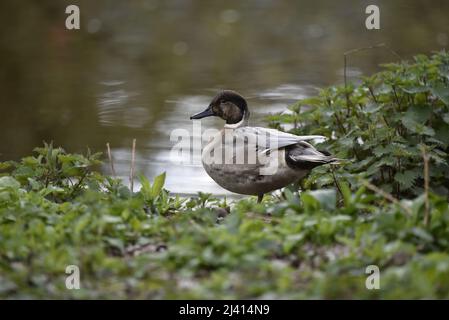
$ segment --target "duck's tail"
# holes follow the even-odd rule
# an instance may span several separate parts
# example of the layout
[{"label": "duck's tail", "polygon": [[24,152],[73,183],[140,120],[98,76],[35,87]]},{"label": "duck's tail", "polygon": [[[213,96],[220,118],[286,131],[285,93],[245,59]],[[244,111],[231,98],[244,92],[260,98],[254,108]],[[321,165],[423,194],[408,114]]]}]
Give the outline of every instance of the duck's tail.
[{"label": "duck's tail", "polygon": [[343,160],[332,156],[329,152],[316,150],[315,148],[308,144],[303,143],[299,143],[286,149],[286,161],[289,166],[296,169],[310,170],[318,166],[325,164],[340,164]]},{"label": "duck's tail", "polygon": [[347,161],[347,160],[339,158],[334,157],[326,150],[319,150],[317,151],[321,153],[328,158],[327,164],[341,164],[343,162]]}]

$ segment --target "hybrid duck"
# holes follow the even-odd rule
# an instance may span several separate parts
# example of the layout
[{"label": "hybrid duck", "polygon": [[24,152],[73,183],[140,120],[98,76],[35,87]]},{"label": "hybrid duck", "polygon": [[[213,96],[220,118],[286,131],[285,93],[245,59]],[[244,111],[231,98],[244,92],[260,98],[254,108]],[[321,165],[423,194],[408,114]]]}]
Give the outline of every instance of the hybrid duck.
[{"label": "hybrid duck", "polygon": [[303,178],[314,168],[323,164],[338,163],[338,159],[324,152],[319,151],[306,141],[325,137],[316,135],[304,136],[299,136],[268,128],[247,126],[250,114],[246,100],[237,91],[225,90],[216,95],[206,109],[190,117],[190,119],[200,119],[211,116],[221,117],[226,122],[223,129],[213,137],[203,149],[201,158],[204,169],[215,182],[225,189],[235,193],[258,196],[258,203],[262,200],[264,194],[284,187]]}]

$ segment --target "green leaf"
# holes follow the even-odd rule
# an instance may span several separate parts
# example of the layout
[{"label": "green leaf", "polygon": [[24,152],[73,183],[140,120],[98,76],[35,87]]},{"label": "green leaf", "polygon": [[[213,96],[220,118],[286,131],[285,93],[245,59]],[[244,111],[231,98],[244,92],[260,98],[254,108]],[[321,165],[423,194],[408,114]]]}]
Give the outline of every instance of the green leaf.
[{"label": "green leaf", "polygon": [[404,92],[412,94],[421,93],[430,91],[430,88],[425,86],[411,86],[413,87],[408,87],[402,88]]},{"label": "green leaf", "polygon": [[435,136],[435,132],[433,128],[429,127],[417,122],[410,116],[404,116],[401,120],[402,124],[409,130],[412,132],[421,135]]},{"label": "green leaf", "polygon": [[343,195],[344,201],[346,206],[349,206],[352,202],[352,194],[348,184],[345,182],[340,182],[340,188]]},{"label": "green leaf", "polygon": [[300,196],[301,201],[303,204],[306,211],[314,211],[320,208],[320,204],[317,199],[310,194],[310,192],[302,192]]},{"label": "green leaf", "polygon": [[151,190],[151,194],[152,198],[156,198],[160,193],[165,183],[166,173],[164,172],[156,177],[154,180],[153,185]]},{"label": "green leaf", "polygon": [[5,162],[0,162],[0,170],[5,170],[11,168],[12,164],[11,166],[11,163]]},{"label": "green leaf", "polygon": [[447,145],[449,145],[449,124],[443,121],[439,121],[434,123],[433,127],[435,131],[435,138]]},{"label": "green leaf", "polygon": [[433,110],[432,110],[431,106],[415,105],[413,105],[409,107],[404,116],[406,118],[411,119],[415,122],[422,124],[423,124],[429,119],[431,115]]},{"label": "green leaf", "polygon": [[447,113],[443,115],[443,119],[445,123],[446,122],[448,125],[449,123],[449,113]]},{"label": "green leaf", "polygon": [[143,175],[139,175],[139,180],[142,186],[140,190],[140,192],[145,200],[145,201],[149,201],[152,199],[151,190],[151,185],[148,179]]},{"label": "green leaf", "polygon": [[395,147],[391,144],[385,146],[381,145],[377,146],[373,149],[373,153],[378,157],[381,157],[386,154],[391,154],[394,150]]},{"label": "green leaf", "polygon": [[308,194],[317,200],[320,205],[320,207],[326,210],[330,211],[335,209],[336,207],[336,193],[335,189],[323,189],[319,190],[309,191]]},{"label": "green leaf", "polygon": [[443,87],[441,84],[440,86],[432,88],[432,93],[437,97],[447,106],[449,106],[449,88],[447,87]]},{"label": "green leaf", "polygon": [[283,113],[281,114],[275,114],[266,116],[266,120],[268,121],[286,123],[294,123],[296,119],[296,116],[293,114],[287,114]]},{"label": "green leaf", "polygon": [[395,180],[400,183],[401,186],[407,189],[413,186],[413,185],[415,181],[418,177],[420,173],[416,170],[407,170],[405,171],[396,173],[394,177]]},{"label": "green leaf", "polygon": [[430,234],[425,230],[419,227],[414,227],[413,229],[412,227],[411,233],[417,237],[425,241],[426,242],[433,242],[433,238],[431,234]]},{"label": "green leaf", "polygon": [[383,106],[382,104],[371,103],[367,105],[366,108],[363,109],[365,112],[371,114],[379,112],[379,110],[381,110]]},{"label": "green leaf", "polygon": [[114,224],[122,222],[122,218],[118,216],[108,215],[104,215],[102,218],[102,220],[106,223]]},{"label": "green leaf", "polygon": [[9,176],[3,176],[5,177],[0,177],[0,187],[1,189],[5,188],[15,189],[19,189],[21,185],[20,184],[18,181],[13,178]]},{"label": "green leaf", "polygon": [[112,247],[119,249],[121,251],[125,250],[124,249],[124,243],[122,239],[118,238],[115,238],[109,237],[104,239],[106,243]]}]

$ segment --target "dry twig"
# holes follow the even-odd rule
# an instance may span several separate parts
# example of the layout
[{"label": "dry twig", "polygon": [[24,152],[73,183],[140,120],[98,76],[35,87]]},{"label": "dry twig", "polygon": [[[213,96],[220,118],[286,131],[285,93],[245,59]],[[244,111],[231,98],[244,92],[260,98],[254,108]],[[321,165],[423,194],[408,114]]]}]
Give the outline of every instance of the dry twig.
[{"label": "dry twig", "polygon": [[136,139],[133,139],[132,150],[131,158],[131,162],[130,177],[129,176],[130,182],[130,189],[132,193],[133,191],[134,182],[135,164],[135,153],[136,143]]},{"label": "dry twig", "polygon": [[377,187],[369,182],[365,180],[362,180],[362,182],[367,188],[376,193],[380,195],[387,200],[400,206],[407,214],[412,215],[412,213],[411,209],[407,207],[403,204],[396,198],[392,195]]},{"label": "dry twig", "polygon": [[421,146],[422,156],[423,156],[424,168],[424,185],[425,205],[424,225],[428,226],[428,225],[430,221],[430,212],[429,191],[429,156],[426,150],[425,146]]},{"label": "dry twig", "polygon": [[108,143],[106,144],[107,148],[108,156],[111,169],[111,170],[113,177],[116,177],[112,155],[110,147],[110,144]]}]

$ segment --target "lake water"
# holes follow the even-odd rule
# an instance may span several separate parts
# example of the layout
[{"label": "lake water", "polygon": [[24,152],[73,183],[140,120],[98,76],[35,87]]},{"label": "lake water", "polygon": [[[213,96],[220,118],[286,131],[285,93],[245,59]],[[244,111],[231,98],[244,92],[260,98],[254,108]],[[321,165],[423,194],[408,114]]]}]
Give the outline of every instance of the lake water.
[{"label": "lake water", "polygon": [[[227,193],[207,176],[199,162],[180,164],[172,161],[169,153],[175,142],[169,140],[173,129],[192,130],[191,114],[202,111],[220,89],[234,89],[246,96],[252,113],[251,124],[264,125],[263,114],[285,111],[286,107],[298,99],[315,94],[318,88],[343,81],[343,53],[349,50],[384,43],[403,58],[447,48],[449,43],[449,1],[400,0],[394,1],[206,1],[157,0],[123,1],[114,0],[76,1],[81,10],[81,29],[68,31],[65,27],[65,6],[76,2],[57,0],[29,1],[2,0],[0,4],[0,161],[16,159],[28,154],[43,141],[51,141],[71,152],[83,152],[88,147],[95,151],[105,152],[107,141],[111,145],[117,174],[125,178],[129,173],[132,139],[137,138],[136,170],[151,178],[164,171],[168,172],[166,187],[174,193],[191,194],[200,191],[221,194]],[[384,47],[360,52],[349,57],[348,74],[352,81],[379,70],[379,64],[396,61],[397,57]],[[368,4],[377,4],[381,11],[381,30],[369,31],[365,28],[365,9]],[[221,127],[223,122],[208,118],[201,122],[203,129]],[[107,162],[102,169],[109,174]]]}]

